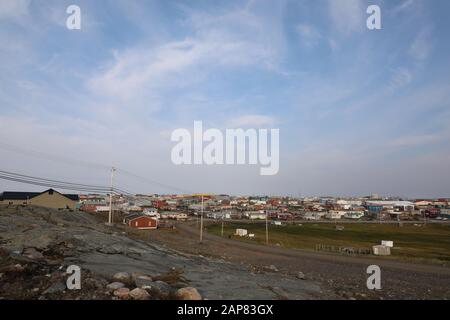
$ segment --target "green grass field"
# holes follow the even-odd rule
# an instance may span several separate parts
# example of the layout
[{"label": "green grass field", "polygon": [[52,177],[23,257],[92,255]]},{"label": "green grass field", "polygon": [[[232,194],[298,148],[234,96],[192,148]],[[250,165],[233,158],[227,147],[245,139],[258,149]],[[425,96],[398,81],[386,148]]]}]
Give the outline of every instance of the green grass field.
[{"label": "green grass field", "polygon": [[[405,224],[401,227],[393,224],[337,224],[344,227],[343,231],[336,230],[336,224],[305,223],[301,225],[269,226],[270,244],[293,248],[314,249],[317,244],[362,248],[370,248],[374,245],[381,244],[381,240],[394,240],[394,248],[392,252],[392,257],[416,260],[424,260],[442,263],[450,263],[450,224],[430,224],[419,226],[411,224]],[[224,237],[231,236],[235,239],[265,244],[265,224],[229,223],[224,225]],[[233,236],[236,228],[243,228],[256,235],[254,239]],[[208,232],[221,236],[221,224],[214,224],[207,227]]]}]

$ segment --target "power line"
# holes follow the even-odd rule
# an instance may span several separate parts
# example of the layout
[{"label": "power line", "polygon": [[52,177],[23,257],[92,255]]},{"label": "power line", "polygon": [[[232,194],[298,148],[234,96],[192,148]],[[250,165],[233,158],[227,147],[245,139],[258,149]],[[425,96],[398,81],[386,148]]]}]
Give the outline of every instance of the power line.
[{"label": "power line", "polygon": [[190,194],[194,192],[183,189],[173,186],[167,184],[161,183],[155,180],[148,179],[120,168],[117,168],[118,171],[124,174],[134,178],[153,185],[157,185],[166,189],[181,192],[186,194]]},{"label": "power line", "polygon": [[[2,149],[46,160],[72,165],[85,167],[106,170],[104,169],[110,170],[111,166],[89,161],[79,160],[75,160],[72,158],[62,156],[34,150],[30,149],[26,149],[2,142],[0,142],[0,149]],[[150,179],[141,176],[121,168],[116,167],[117,171],[118,171],[128,176],[146,183],[153,186],[158,186],[163,188],[167,190],[171,190],[179,192],[188,194],[193,192],[186,190]]]},{"label": "power line", "polygon": [[85,187],[103,189],[107,189],[109,188],[104,186],[92,185],[75,183],[49,179],[31,176],[7,171],[0,170],[0,174],[15,176],[27,179],[45,181],[51,183],[57,183],[68,184],[79,187]]},{"label": "power line", "polygon": [[[22,154],[28,156],[39,158],[50,161],[63,163],[65,164],[105,170],[105,169],[110,170],[111,166],[90,161],[78,160],[71,158],[53,154],[15,146],[4,142],[0,142],[0,149],[6,150]],[[186,194],[191,194],[194,192],[180,188],[151,179],[146,178],[131,172],[127,170],[116,167],[117,171],[121,172],[121,173],[150,185],[155,186],[161,187],[167,190],[170,190]],[[57,181],[49,181],[52,182],[59,182]]]},{"label": "power line", "polygon": [[75,160],[71,158],[35,150],[22,148],[2,142],[0,142],[0,147],[1,149],[39,158],[46,160],[68,164],[86,167],[100,169],[110,169],[110,166],[89,161],[79,160]]},{"label": "power line", "polygon": [[63,181],[58,180],[54,180],[25,175],[7,171],[0,170],[0,179],[27,184],[43,186],[53,188],[58,188],[66,190],[70,190],[86,192],[99,193],[107,193],[110,189],[102,186],[82,184]]}]

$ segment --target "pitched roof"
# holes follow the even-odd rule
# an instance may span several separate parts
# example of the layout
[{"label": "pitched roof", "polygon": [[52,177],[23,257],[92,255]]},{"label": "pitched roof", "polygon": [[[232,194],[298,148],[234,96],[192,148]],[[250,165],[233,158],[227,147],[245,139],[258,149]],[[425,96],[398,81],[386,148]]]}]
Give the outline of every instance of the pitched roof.
[{"label": "pitched roof", "polygon": [[52,189],[49,189],[42,192],[15,192],[7,191],[0,194],[0,199],[3,200],[27,200],[48,192],[56,192],[64,196],[69,199],[74,201],[78,201],[79,200],[79,196],[75,194],[62,194],[57,191]]}]

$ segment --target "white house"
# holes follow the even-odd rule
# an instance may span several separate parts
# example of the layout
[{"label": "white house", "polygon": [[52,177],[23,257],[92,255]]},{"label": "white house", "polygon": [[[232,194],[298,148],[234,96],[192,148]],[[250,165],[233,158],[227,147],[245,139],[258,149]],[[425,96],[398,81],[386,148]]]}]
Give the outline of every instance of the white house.
[{"label": "white house", "polygon": [[259,210],[261,211],[248,211],[244,213],[244,217],[245,217],[252,220],[265,220],[266,218],[266,212],[265,214],[263,210]]},{"label": "white house", "polygon": [[359,219],[363,217],[364,215],[364,211],[349,211],[345,213],[344,217],[348,219]]},{"label": "white house", "polygon": [[328,219],[334,219],[332,220],[341,219],[344,215],[345,217],[346,211],[332,210],[331,210],[330,211],[326,213],[325,217]]}]

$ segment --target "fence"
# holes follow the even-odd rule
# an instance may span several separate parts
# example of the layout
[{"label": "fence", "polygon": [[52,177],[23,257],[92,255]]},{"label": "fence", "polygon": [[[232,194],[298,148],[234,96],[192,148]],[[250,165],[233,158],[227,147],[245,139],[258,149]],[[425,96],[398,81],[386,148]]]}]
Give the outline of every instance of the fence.
[{"label": "fence", "polygon": [[321,251],[337,253],[351,255],[368,255],[372,254],[372,250],[368,248],[360,248],[348,247],[329,245],[320,244],[316,244],[315,249],[317,251]]}]

